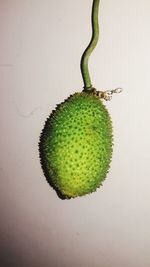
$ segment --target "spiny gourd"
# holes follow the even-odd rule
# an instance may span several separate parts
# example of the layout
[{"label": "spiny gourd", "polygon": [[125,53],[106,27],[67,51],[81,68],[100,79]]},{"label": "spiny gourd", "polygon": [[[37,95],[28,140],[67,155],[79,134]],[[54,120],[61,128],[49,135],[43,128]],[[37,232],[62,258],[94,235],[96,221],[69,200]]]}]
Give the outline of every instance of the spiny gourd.
[{"label": "spiny gourd", "polygon": [[47,120],[40,138],[40,154],[41,162],[46,177],[48,181],[56,190],[58,194],[65,198],[72,198],[90,193],[96,190],[101,185],[107,174],[112,156],[112,125],[110,116],[106,108],[103,103],[97,95],[92,93],[88,93],[83,91],[84,92],[73,94],[56,108]]},{"label": "spiny gourd", "polygon": [[92,11],[92,35],[91,40],[81,58],[81,71],[84,84],[84,89],[82,92],[73,94],[57,107],[52,113],[46,122],[40,138],[39,148],[41,164],[45,175],[49,183],[56,191],[61,198],[73,198],[91,193],[101,186],[108,172],[112,154],[113,137],[112,136],[112,125],[110,116],[101,99],[110,100],[113,93],[121,92],[120,88],[116,88],[115,90],[108,90],[104,92],[95,90],[92,85],[88,68],[88,61],[90,56],[98,41],[99,33],[98,14],[99,4],[100,0],[93,0]]}]

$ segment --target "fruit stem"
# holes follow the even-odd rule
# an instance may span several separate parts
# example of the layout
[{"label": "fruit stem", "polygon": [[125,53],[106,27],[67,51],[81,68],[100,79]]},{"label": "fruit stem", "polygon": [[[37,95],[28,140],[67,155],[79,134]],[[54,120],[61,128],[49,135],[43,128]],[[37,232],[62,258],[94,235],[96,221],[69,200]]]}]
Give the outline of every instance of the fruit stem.
[{"label": "fruit stem", "polygon": [[92,35],[91,40],[89,44],[83,54],[81,58],[81,72],[84,84],[84,90],[91,90],[92,88],[92,86],[89,72],[88,67],[88,61],[90,56],[92,52],[96,46],[99,38],[99,27],[98,18],[99,4],[100,0],[93,0],[92,11],[91,21],[92,25]]}]

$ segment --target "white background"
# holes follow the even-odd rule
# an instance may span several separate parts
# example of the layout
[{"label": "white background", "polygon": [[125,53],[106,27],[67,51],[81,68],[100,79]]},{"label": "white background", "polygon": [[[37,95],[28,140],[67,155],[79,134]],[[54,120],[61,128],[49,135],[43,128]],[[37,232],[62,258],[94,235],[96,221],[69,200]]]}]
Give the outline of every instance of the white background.
[{"label": "white background", "polygon": [[0,242],[1,266],[22,267],[77,267],[150,267],[150,124],[149,102],[150,94],[150,0],[109,0],[101,1],[100,14],[100,39],[97,47],[91,56],[89,65],[93,84],[98,89],[112,89],[118,87],[123,87],[123,93],[115,96],[112,101],[106,104],[111,114],[113,122],[115,143],[112,163],[110,172],[102,187],[97,192],[87,196],[70,200],[62,200],[58,198],[55,192],[47,183],[41,169],[38,153],[38,140],[45,121],[49,114],[55,106],[76,91],[81,91],[83,86],[80,71],[80,58],[90,39],[91,35],[90,17],[92,1],[54,0],[0,0],[0,102],[1,131],[0,146],[1,154],[0,165],[1,185],[0,201],[1,215]]}]

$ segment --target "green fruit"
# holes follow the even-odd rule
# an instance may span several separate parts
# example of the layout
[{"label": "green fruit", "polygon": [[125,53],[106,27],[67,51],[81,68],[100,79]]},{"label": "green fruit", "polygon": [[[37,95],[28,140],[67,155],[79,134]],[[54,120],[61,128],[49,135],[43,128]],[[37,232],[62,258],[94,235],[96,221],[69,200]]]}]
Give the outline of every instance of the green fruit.
[{"label": "green fruit", "polygon": [[40,153],[41,163],[46,177],[49,183],[56,189],[57,193],[65,198],[72,198],[90,193],[97,190],[96,189],[101,185],[107,174],[112,156],[112,128],[111,119],[106,108],[98,96],[84,92],[80,93],[76,93],[67,99],[56,108],[47,120],[40,138]]}]

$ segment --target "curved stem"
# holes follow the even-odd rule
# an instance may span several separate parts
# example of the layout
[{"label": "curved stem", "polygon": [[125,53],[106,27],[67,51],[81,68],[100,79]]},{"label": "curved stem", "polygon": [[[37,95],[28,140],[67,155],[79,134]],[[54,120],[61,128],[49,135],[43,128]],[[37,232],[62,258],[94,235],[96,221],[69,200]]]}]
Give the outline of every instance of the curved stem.
[{"label": "curved stem", "polygon": [[92,13],[92,35],[91,40],[88,46],[84,52],[81,58],[81,71],[84,84],[84,89],[89,90],[93,87],[92,86],[89,72],[88,67],[88,61],[90,56],[92,52],[96,46],[98,41],[99,35],[99,27],[98,18],[99,4],[100,0],[93,0]]}]

